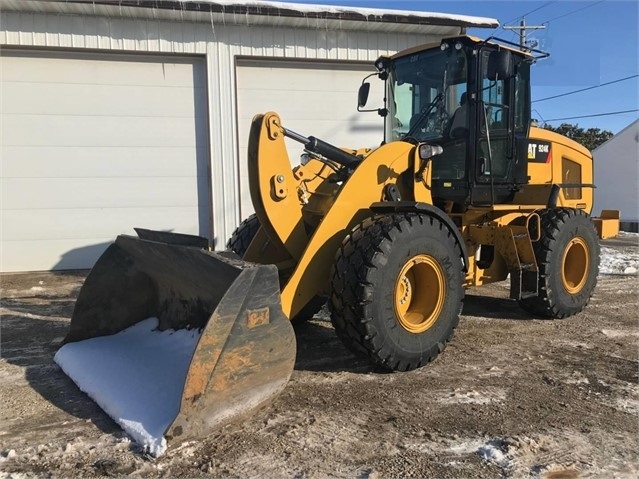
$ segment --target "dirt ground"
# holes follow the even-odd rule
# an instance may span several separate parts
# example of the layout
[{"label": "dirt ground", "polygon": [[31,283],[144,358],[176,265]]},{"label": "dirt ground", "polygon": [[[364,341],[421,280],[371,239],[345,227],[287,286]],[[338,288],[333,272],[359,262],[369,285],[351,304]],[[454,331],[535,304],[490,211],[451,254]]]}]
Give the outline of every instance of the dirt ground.
[{"label": "dirt ground", "polygon": [[[231,425],[202,441],[171,446],[167,454],[156,460],[145,457],[117,426],[61,372],[52,359],[66,332],[75,298],[84,278],[82,273],[53,274],[49,273],[2,276],[0,388],[0,478],[125,476],[138,477],[393,478],[397,477],[466,478],[518,478],[635,477],[639,476],[638,275],[602,275],[591,303],[582,314],[562,321],[534,320],[509,300],[507,282],[467,291],[463,315],[455,336],[443,354],[430,366],[408,373],[384,374],[350,355],[335,336],[325,311],[297,328],[298,358],[290,384],[274,403],[241,424]],[[639,249],[636,236],[607,242],[606,247],[636,255]]]}]

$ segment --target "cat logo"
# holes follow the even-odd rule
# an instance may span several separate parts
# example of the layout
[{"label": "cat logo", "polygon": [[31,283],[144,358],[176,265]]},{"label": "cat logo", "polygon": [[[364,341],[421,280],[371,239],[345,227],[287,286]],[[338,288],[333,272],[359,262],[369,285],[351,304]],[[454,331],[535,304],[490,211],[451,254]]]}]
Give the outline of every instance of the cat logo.
[{"label": "cat logo", "polygon": [[529,162],[542,163],[548,163],[551,157],[551,144],[548,142],[534,140],[536,141],[530,141],[528,145],[528,153],[527,157]]}]

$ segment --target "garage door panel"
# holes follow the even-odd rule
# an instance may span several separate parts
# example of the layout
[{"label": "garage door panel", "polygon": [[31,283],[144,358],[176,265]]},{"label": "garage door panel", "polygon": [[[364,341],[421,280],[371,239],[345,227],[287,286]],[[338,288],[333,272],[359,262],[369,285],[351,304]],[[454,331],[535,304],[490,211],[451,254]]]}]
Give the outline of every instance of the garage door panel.
[{"label": "garage door panel", "polygon": [[30,145],[43,146],[84,146],[88,147],[105,146],[130,146],[137,147],[178,146],[194,147],[206,137],[206,127],[198,126],[199,131],[194,129],[194,121],[188,121],[184,118],[146,117],[114,117],[39,115],[5,115],[3,119],[3,143],[10,146]]},{"label": "garage door panel", "polygon": [[[197,108],[193,100],[195,93],[193,88],[185,87],[153,87],[142,85],[84,85],[55,83],[5,82],[0,93],[4,114],[78,115],[94,112],[102,116],[161,116],[166,117],[189,118],[206,115],[202,108]],[[200,97],[204,92],[198,92]],[[123,101],[113,101],[118,99]]]},{"label": "garage door panel", "polygon": [[[340,147],[355,148],[379,146],[383,138],[383,119],[374,112],[368,113],[357,112],[357,92],[364,77],[373,71],[371,65],[340,63],[288,62],[262,60],[243,60],[238,63],[237,72],[238,116],[238,148],[240,167],[240,199],[242,216],[247,217],[253,210],[248,190],[247,153],[248,136],[252,119],[255,114],[274,110],[279,114],[285,127],[306,136],[314,136]],[[369,81],[371,85],[368,108],[382,108],[384,83],[373,76]],[[291,163],[296,166],[303,151],[303,145],[287,138],[286,143]]]},{"label": "garage door panel", "polygon": [[99,61],[87,62],[87,55],[82,53],[61,52],[57,54],[52,52],[10,52],[5,50],[2,55],[7,59],[3,63],[3,80],[9,82],[18,82],[28,80],[35,82],[50,83],[159,86],[166,87],[180,86],[202,88],[206,87],[203,62],[196,62],[192,59],[172,57],[164,61],[158,57],[143,57],[138,55],[100,54]]},{"label": "garage door panel", "polygon": [[[85,208],[124,208],[137,206],[144,207],[183,206],[198,207],[198,192],[191,177],[138,178],[27,178],[3,178],[1,196],[4,211],[11,210],[28,210],[42,208],[56,209]],[[64,190],[64,195],[58,194]]]},{"label": "garage door panel", "polygon": [[341,63],[301,62],[286,62],[278,61],[276,64],[270,61],[255,61],[247,60],[241,64],[243,75],[243,89],[259,91],[289,91],[324,92],[328,91],[353,93],[352,84],[348,79],[353,72],[358,73],[360,83],[366,74],[374,73],[373,65]]},{"label": "garage door panel", "polygon": [[151,174],[155,177],[169,177],[183,175],[193,169],[193,159],[197,157],[197,176],[203,179],[208,176],[209,169],[207,163],[208,151],[206,147],[80,147],[67,146],[60,147],[38,146],[3,146],[0,150],[1,158],[12,158],[14,161],[3,163],[2,176],[8,178],[82,178],[87,176],[100,177],[145,177]]},{"label": "garage door panel", "polygon": [[[362,148],[376,148],[381,144],[383,137],[380,131],[380,120],[373,122],[362,122],[340,123],[326,121],[308,120],[310,121],[297,120],[292,124],[283,120],[284,126],[305,136],[314,136],[341,148],[357,149]],[[290,160],[295,165],[299,164],[299,157],[304,151],[303,144],[287,138],[285,141]],[[248,147],[240,145],[238,149],[241,166],[241,174],[248,179],[246,166]]]},{"label": "garage door panel", "polygon": [[[290,117],[297,119],[303,119],[310,120],[316,118],[327,118],[335,113],[335,105],[349,106],[353,113],[357,113],[356,109],[357,103],[356,92],[341,92],[337,94],[330,94],[326,92],[319,93],[295,92],[281,92],[281,94],[271,94],[266,100],[264,97],[264,92],[243,92],[245,104],[264,105],[265,111],[255,111],[254,114],[248,114],[239,118],[240,121],[250,121],[255,113],[262,113],[270,110],[277,111],[283,116],[284,112]],[[309,102],[313,101],[317,101],[316,95],[321,95],[324,101],[320,101],[310,109]],[[337,121],[342,121],[346,118],[336,118]],[[351,114],[351,119],[355,118],[355,115]],[[360,112],[359,116],[364,115]]]},{"label": "garage door panel", "polygon": [[[133,227],[139,227],[180,232],[197,228],[199,219],[197,214],[191,206],[184,207],[176,206],[158,206],[154,207],[109,208],[53,209],[32,210],[27,217],[21,210],[6,211],[3,215],[1,224],[4,230],[5,225],[13,226],[3,237],[3,243],[40,240],[44,242],[77,239],[92,240],[96,238],[113,239],[113,231],[123,234],[135,235]],[[122,228],[122,217],[126,217],[129,224]],[[100,219],[99,223],[93,224],[96,217]]]},{"label": "garage door panel", "polygon": [[0,235],[0,267],[2,271],[90,268],[103,250],[120,233],[133,233],[134,226],[209,236],[211,210],[205,63],[202,59],[92,53],[2,51],[0,75],[0,107],[3,120],[0,125],[1,154],[3,162],[0,183],[1,230]]}]

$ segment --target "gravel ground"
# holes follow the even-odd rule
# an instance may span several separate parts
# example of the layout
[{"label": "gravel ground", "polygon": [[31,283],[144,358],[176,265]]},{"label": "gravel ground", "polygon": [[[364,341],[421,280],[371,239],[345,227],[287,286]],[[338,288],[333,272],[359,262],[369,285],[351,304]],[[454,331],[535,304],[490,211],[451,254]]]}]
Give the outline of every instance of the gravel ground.
[{"label": "gravel ground", "polygon": [[[509,299],[507,282],[468,290],[460,325],[445,352],[429,366],[413,372],[386,374],[351,356],[335,336],[325,310],[308,323],[297,326],[298,356],[293,377],[281,397],[244,423],[231,425],[204,440],[171,446],[167,454],[156,460],[146,457],[107,416],[70,381],[52,360],[67,330],[74,302],[85,275],[81,272],[2,275],[0,389],[0,478],[61,477],[230,477],[369,478],[404,477],[469,478],[516,478],[637,477],[639,473],[638,296],[639,284],[635,266],[624,266],[625,274],[601,274],[594,298],[583,313],[562,321],[534,320]],[[636,235],[605,242],[607,250],[636,260],[639,250]]]}]

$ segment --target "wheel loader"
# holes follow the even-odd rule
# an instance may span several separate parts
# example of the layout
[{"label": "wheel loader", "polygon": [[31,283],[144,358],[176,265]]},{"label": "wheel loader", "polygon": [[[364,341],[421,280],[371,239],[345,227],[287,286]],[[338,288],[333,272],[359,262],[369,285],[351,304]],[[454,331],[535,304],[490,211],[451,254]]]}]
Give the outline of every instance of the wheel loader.
[{"label": "wheel loader", "polygon": [[[334,329],[349,350],[388,371],[407,371],[424,366],[444,350],[458,324],[466,288],[510,279],[510,296],[534,317],[563,318],[576,314],[588,304],[597,280],[601,238],[618,233],[618,214],[609,210],[600,218],[590,218],[594,193],[592,156],[587,149],[562,136],[531,125],[530,68],[536,56],[500,42],[460,36],[377,59],[372,75],[387,86],[383,108],[375,109],[383,118],[385,132],[379,148],[342,149],[318,138],[294,132],[276,113],[259,114],[252,120],[248,150],[249,186],[255,213],[240,225],[227,244],[231,251],[213,252],[206,238],[138,229],[138,237],[120,235],[93,267],[79,294],[63,349],[105,338],[116,338],[146,318],[157,317],[156,332],[189,329],[200,335],[192,351],[186,351],[186,369],[176,408],[168,413],[161,431],[168,440],[198,439],[264,405],[284,388],[294,366],[296,346],[291,320],[303,320],[327,300]],[[286,137],[305,145],[301,165],[292,168],[285,144]],[[370,84],[365,79],[359,92],[358,109],[365,112]],[[121,376],[138,367],[136,358],[120,369]],[[71,352],[66,364],[83,362]]]}]

